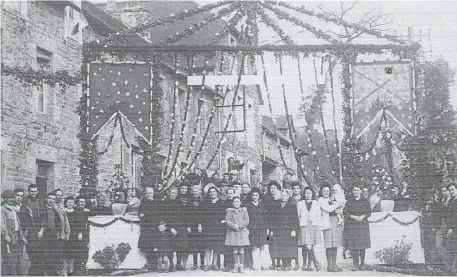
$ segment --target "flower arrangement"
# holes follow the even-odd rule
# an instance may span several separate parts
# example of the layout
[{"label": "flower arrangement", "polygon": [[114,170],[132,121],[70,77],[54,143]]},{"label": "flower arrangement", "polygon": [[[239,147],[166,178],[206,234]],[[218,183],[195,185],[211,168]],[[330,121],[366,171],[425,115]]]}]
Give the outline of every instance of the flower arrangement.
[{"label": "flower arrangement", "polygon": [[107,246],[102,250],[96,251],[92,258],[96,262],[101,265],[104,269],[109,270],[117,269],[123,262],[130,251],[131,247],[129,243],[120,243],[115,249],[114,246],[115,245]]},{"label": "flower arrangement", "polygon": [[382,200],[394,200],[398,192],[398,188],[394,185],[393,177],[391,177],[388,171],[383,168],[378,168],[374,163],[373,165],[372,174],[373,172],[372,182],[377,188],[381,193],[381,196],[380,194]]},{"label": "flower arrangement", "polygon": [[125,193],[127,192],[129,185],[130,182],[128,178],[127,173],[126,171],[122,171],[122,168],[118,165],[116,165],[116,170],[114,174],[112,176],[112,180],[110,180],[110,183],[106,191],[110,196],[111,203],[112,202],[119,202],[119,200],[126,200],[124,199],[118,199],[124,197],[125,197]]},{"label": "flower arrangement", "polygon": [[412,247],[412,243],[407,243],[404,241],[405,235],[401,240],[397,241],[394,246],[387,247],[381,250],[376,251],[374,254],[375,258],[388,265],[406,265],[411,263],[409,260],[410,252]]}]

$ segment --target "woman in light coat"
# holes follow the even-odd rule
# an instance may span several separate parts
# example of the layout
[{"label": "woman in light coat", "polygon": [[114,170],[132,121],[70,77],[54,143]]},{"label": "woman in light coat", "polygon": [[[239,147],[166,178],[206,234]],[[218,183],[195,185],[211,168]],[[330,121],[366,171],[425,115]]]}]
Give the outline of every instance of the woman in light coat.
[{"label": "woman in light coat", "polygon": [[320,205],[322,213],[322,226],[324,238],[324,246],[326,250],[326,256],[328,264],[327,271],[332,272],[342,271],[342,269],[336,265],[337,251],[337,247],[343,247],[343,232],[342,225],[338,223],[337,215],[334,211],[339,207],[343,207],[345,203],[332,201],[330,195],[331,190],[329,185],[325,184],[326,185],[321,186],[320,193],[320,197],[318,201]]},{"label": "woman in light coat", "polygon": [[[321,209],[318,201],[315,200],[315,192],[310,187],[306,187],[303,194],[303,199],[298,202],[297,206],[300,229],[298,242],[298,246],[302,247],[303,264],[302,269],[304,271],[312,271],[311,262],[313,262],[317,271],[319,271],[321,267],[319,263],[316,259],[313,247],[320,241],[320,236],[322,220],[321,215]],[[305,267],[306,260],[308,260],[308,265]]]},{"label": "woman in light coat", "polygon": [[245,207],[241,208],[241,199],[236,195],[233,199],[233,207],[227,209],[225,220],[225,224],[228,226],[225,241],[225,245],[233,247],[234,266],[232,270],[233,273],[239,272],[242,273],[244,272],[244,267],[243,263],[244,259],[244,248],[250,246],[249,237],[249,232],[247,228],[249,222],[249,218],[247,210]]}]

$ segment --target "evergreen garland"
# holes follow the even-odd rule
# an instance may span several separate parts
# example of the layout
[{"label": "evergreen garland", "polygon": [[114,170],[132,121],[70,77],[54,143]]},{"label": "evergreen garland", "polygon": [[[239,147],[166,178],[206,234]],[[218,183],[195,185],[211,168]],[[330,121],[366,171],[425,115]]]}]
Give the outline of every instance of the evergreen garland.
[{"label": "evergreen garland", "polygon": [[96,193],[96,189],[98,184],[98,165],[97,144],[98,136],[91,140],[88,130],[87,126],[88,116],[87,101],[88,97],[87,93],[83,93],[81,97],[78,105],[77,112],[80,118],[80,130],[76,137],[80,140],[81,150],[79,154],[79,169],[81,189],[80,192],[81,195],[87,197],[92,193]]},{"label": "evergreen garland", "polygon": [[78,72],[74,75],[72,75],[66,70],[61,70],[54,73],[48,72],[44,70],[35,70],[31,68],[13,67],[6,65],[2,63],[1,65],[2,69],[1,68],[2,75],[7,76],[12,76],[21,83],[25,85],[38,86],[43,82],[49,86],[54,87],[57,85],[61,86],[64,89],[70,86],[74,86],[81,83],[83,79],[82,78],[80,72]]}]

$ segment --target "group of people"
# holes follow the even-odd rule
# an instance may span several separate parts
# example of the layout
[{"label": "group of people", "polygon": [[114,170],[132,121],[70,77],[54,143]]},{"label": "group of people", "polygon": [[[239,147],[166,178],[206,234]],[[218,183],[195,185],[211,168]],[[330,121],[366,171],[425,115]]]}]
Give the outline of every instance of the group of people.
[{"label": "group of people", "polygon": [[2,266],[1,271],[2,275],[25,276],[24,253],[25,248],[31,265],[28,271],[28,275],[35,276],[55,275],[66,276],[73,273],[81,275],[88,257],[88,218],[91,214],[84,197],[77,197],[69,196],[64,198],[63,190],[57,189],[48,193],[44,201],[38,197],[39,192],[37,186],[32,184],[28,188],[28,194],[24,195],[24,190],[20,188],[4,191],[1,196],[3,200],[1,211],[2,215],[1,234],[1,248]]},{"label": "group of people", "polygon": [[426,263],[429,265],[430,269],[435,269],[443,266],[447,275],[453,276],[457,276],[457,188],[455,183],[449,183],[436,190],[434,198],[429,201],[426,206],[424,230],[425,235],[424,239],[425,245]]},{"label": "group of people", "polygon": [[[270,182],[265,191],[246,183],[233,182],[223,191],[211,182],[202,188],[185,180],[170,189],[166,199],[154,199],[154,188],[146,188],[144,198],[139,206],[140,228],[139,248],[146,254],[149,268],[165,272],[186,269],[189,255],[193,256],[192,270],[199,269],[198,260],[203,270],[220,270],[236,272],[244,272],[245,266],[255,270],[300,270],[298,263],[298,248],[302,249],[303,262],[301,267],[303,271],[322,270],[314,252],[314,247],[323,241],[326,252],[328,272],[335,272],[343,270],[337,265],[337,248],[343,246],[351,250],[354,263],[353,270],[364,270],[365,250],[370,247],[370,236],[368,218],[371,213],[370,202],[362,197],[362,188],[355,186],[352,192],[353,197],[347,201],[340,197],[342,190],[340,185],[321,185],[319,198],[311,187],[303,188],[300,182],[291,182],[290,189],[284,189],[275,181]],[[271,260],[267,259],[266,247],[267,243]],[[176,252],[176,264],[172,263]],[[292,269],[292,260],[296,261]]]},{"label": "group of people", "polygon": [[[186,270],[189,257],[194,257],[190,269],[217,270],[244,272],[245,266],[255,270],[301,270],[298,263],[299,247],[302,254],[301,271],[322,270],[314,252],[316,245],[323,243],[327,260],[327,272],[337,272],[342,270],[337,263],[337,249],[343,247],[351,252],[354,270],[365,270],[365,250],[370,247],[370,234],[368,218],[373,211],[362,187],[354,186],[351,192],[351,197],[345,200],[341,185],[320,185],[318,197],[316,191],[297,182],[291,182],[287,190],[274,181],[263,187],[233,181],[222,187],[209,183],[202,187],[186,179],[167,190],[167,196],[155,195],[155,188],[149,187],[131,194],[119,193],[119,201],[128,204],[127,212],[140,218],[140,233],[138,247],[145,255],[149,269],[161,272]],[[2,275],[25,275],[23,263],[25,250],[31,263],[28,275],[77,275],[82,273],[88,258],[89,230],[89,216],[111,213],[96,202],[96,197],[65,197],[62,191],[57,189],[47,194],[45,201],[39,200],[37,185],[29,185],[27,194],[21,189],[3,191],[1,235]],[[430,233],[434,238],[436,251],[449,274],[456,275],[457,253],[457,187],[452,183],[442,188],[441,195],[432,203],[428,213]]]}]

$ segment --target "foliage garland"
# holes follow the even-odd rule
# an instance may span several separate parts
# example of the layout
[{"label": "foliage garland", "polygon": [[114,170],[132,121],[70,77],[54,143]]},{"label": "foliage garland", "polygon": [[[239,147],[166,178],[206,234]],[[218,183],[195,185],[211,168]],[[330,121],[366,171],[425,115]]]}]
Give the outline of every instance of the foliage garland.
[{"label": "foliage garland", "polygon": [[406,222],[403,222],[398,219],[390,213],[388,213],[383,217],[377,220],[372,221],[368,220],[368,222],[373,224],[382,222],[389,218],[390,217],[392,217],[392,220],[399,224],[403,226],[407,226],[415,223],[416,222],[420,219],[420,216],[417,216],[414,220]]},{"label": "foliage garland", "polygon": [[66,70],[61,70],[54,73],[51,73],[44,70],[35,70],[31,68],[13,67],[6,65],[2,63],[1,65],[2,69],[1,68],[2,75],[7,76],[12,76],[21,83],[25,85],[38,86],[43,82],[49,86],[54,87],[57,85],[61,86],[64,89],[70,86],[75,86],[81,83],[83,79],[80,72],[78,72],[72,75]]},{"label": "foliage garland", "polygon": [[173,111],[171,115],[170,141],[169,145],[168,152],[165,164],[165,167],[163,171],[163,176],[168,175],[168,170],[169,164],[171,157],[172,150],[174,142],[175,135],[174,133],[176,121],[177,105],[179,90],[178,85],[179,87],[178,74],[178,56],[175,52],[174,57],[174,75],[175,79],[173,91],[173,96],[174,94],[173,101]]},{"label": "foliage garland", "polygon": [[338,159],[338,166],[339,170],[337,175],[340,179],[341,178],[340,174],[341,166],[341,155],[339,142],[338,135],[338,131],[336,121],[336,105],[334,89],[333,68],[331,59],[330,55],[328,61],[329,62],[329,66],[330,84],[330,89],[332,101],[332,110],[333,118],[334,136],[335,142],[334,147],[335,147]]},{"label": "foliage garland", "polygon": [[[299,169],[302,176],[307,184],[309,184],[310,183],[307,177],[304,173],[304,171],[302,167],[302,163],[300,158],[297,154],[297,147],[295,143],[295,138],[294,140],[295,133],[292,128],[292,120],[289,112],[286,94],[285,88],[285,84],[283,82],[282,87],[283,101],[285,109],[286,114],[287,124],[289,132],[289,137],[291,141],[293,152],[294,150],[294,157],[298,165],[298,169]],[[283,55],[279,55],[280,74],[283,75],[282,56]],[[276,128],[276,126],[273,127]]]},{"label": "foliage garland", "polygon": [[224,8],[214,15],[211,15],[189,26],[182,31],[175,34],[169,36],[162,42],[159,44],[172,44],[177,42],[196,33],[205,27],[210,25],[212,23],[222,19],[222,18],[235,10],[240,6],[240,2],[235,2]]},{"label": "foliage garland", "polygon": [[109,226],[120,220],[121,221],[130,224],[135,224],[139,225],[139,221],[135,221],[122,217],[117,217],[112,220],[108,222],[103,224],[94,222],[90,220],[88,222],[89,225],[100,228],[108,227]]},{"label": "foliage garland", "polygon": [[199,123],[201,119],[201,114],[203,107],[203,101],[198,100],[197,114],[196,116],[195,125],[191,139],[190,146],[187,152],[186,156],[186,160],[188,160],[194,148],[195,142],[197,135],[199,124]]},{"label": "foliage garland", "polygon": [[143,175],[141,179],[141,185],[144,187],[151,186],[161,181],[162,176],[161,167],[161,160],[158,153],[160,149],[159,149],[163,116],[162,104],[163,90],[161,84],[162,80],[160,76],[160,66],[161,56],[155,55],[153,58],[152,72],[151,103],[152,108],[150,117],[151,119],[151,125],[152,133],[150,141],[150,144],[141,139],[137,139],[141,148],[143,151],[142,163],[143,171]]},{"label": "foliage garland", "polygon": [[[176,152],[173,163],[168,174],[165,180],[169,180],[173,173],[175,169],[180,154],[183,149],[183,142],[185,133],[187,129],[188,111],[189,113],[190,101],[192,94],[193,89],[191,86],[187,86],[186,99],[184,110],[184,113],[183,120],[181,124],[181,129],[178,146],[177,147]],[[189,61],[189,57],[187,57],[188,61],[187,60],[188,67],[190,68],[190,72],[191,76],[193,73],[193,67],[195,59],[195,56],[190,59],[192,61]],[[206,68],[208,63],[208,59],[205,60],[205,65],[204,74],[206,74]]]},{"label": "foliage garland", "polygon": [[318,29],[315,27],[297,18],[292,16],[285,12],[275,7],[269,3],[260,3],[261,6],[271,11],[280,19],[284,19],[291,22],[297,26],[302,27],[307,30],[313,34],[318,38],[323,39],[332,43],[336,44],[340,43],[340,42],[320,29]]},{"label": "foliage garland", "polygon": [[284,31],[279,25],[277,22],[276,22],[265,13],[265,11],[260,8],[260,9],[255,10],[259,13],[260,17],[260,20],[266,24],[268,26],[273,29],[273,30],[281,39],[285,44],[290,45],[294,45],[293,41]]},{"label": "foliage garland", "polygon": [[263,70],[263,78],[264,80],[267,97],[269,110],[272,117],[273,127],[275,136],[277,140],[277,146],[280,154],[281,162],[282,162],[284,167],[288,168],[285,160],[283,152],[281,146],[280,140],[276,126],[276,121],[273,113],[272,104],[270,93],[267,80],[264,56],[265,55],[261,54],[261,59]]},{"label": "foliage garland", "polygon": [[327,15],[320,13],[316,13],[312,11],[308,10],[303,6],[297,7],[285,2],[281,1],[266,1],[266,3],[279,6],[282,6],[292,10],[298,12],[314,17],[316,17],[327,22],[329,21],[345,27],[351,28],[377,37],[378,38],[384,38],[397,43],[406,44],[406,41],[396,36],[386,34],[382,34],[381,32],[367,28],[367,27],[354,23],[350,23],[340,18],[335,17],[331,17]]},{"label": "foliage garland", "polygon": [[98,165],[97,144],[98,136],[91,140],[87,129],[88,113],[87,104],[88,96],[86,92],[84,92],[81,97],[77,108],[77,112],[80,118],[80,127],[77,136],[80,142],[81,148],[79,155],[79,171],[81,188],[80,190],[80,194],[87,197],[91,193],[96,192],[96,187],[98,183]]}]

